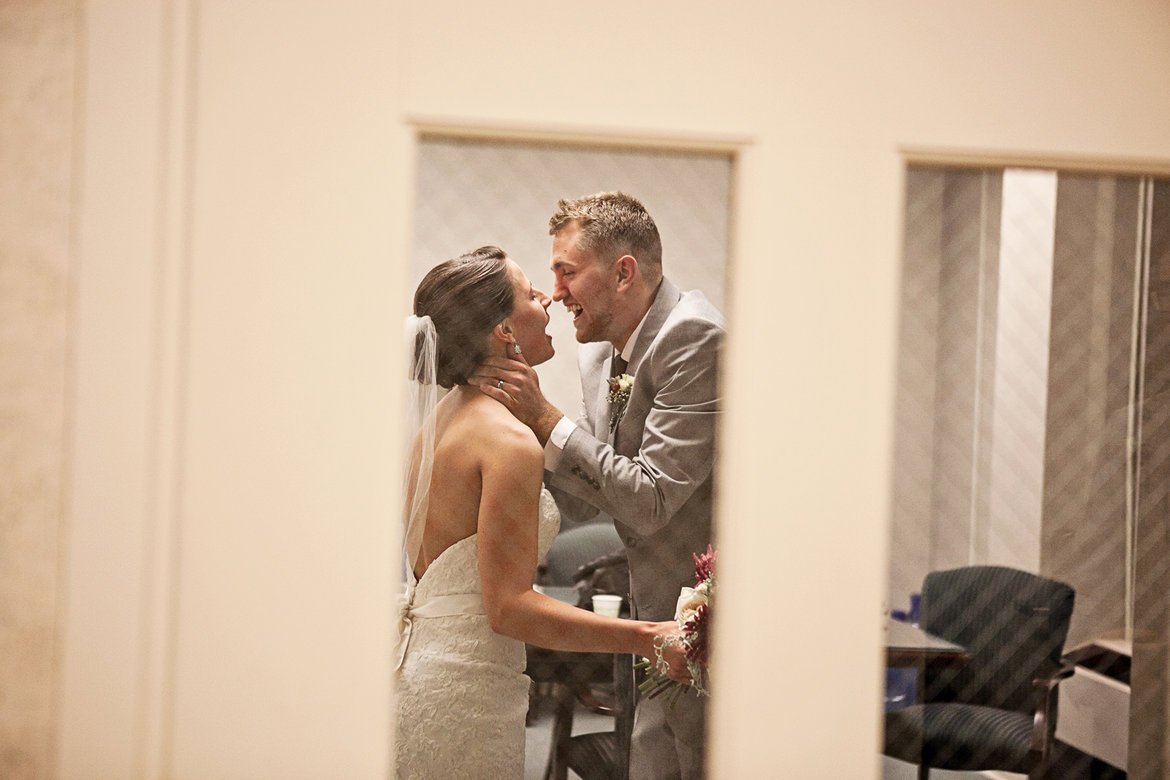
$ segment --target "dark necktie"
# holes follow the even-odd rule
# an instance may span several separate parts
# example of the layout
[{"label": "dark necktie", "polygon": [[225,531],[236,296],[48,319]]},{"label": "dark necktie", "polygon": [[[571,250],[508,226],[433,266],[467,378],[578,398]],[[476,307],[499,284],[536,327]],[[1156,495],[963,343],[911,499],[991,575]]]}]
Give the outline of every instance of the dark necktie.
[{"label": "dark necktie", "polygon": [[612,360],[612,376],[619,376],[626,373],[628,366],[628,364],[626,360],[622,358],[620,354],[615,354]]}]

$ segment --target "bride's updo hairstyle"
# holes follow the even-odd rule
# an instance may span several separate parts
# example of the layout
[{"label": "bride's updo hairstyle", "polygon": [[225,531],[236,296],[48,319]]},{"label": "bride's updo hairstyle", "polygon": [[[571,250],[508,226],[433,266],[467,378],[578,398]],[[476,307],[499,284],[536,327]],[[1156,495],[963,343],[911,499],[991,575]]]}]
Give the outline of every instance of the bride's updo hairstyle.
[{"label": "bride's updo hairstyle", "polygon": [[[488,355],[487,337],[493,328],[512,313],[514,305],[514,285],[506,263],[506,253],[496,246],[485,246],[454,259],[443,262],[429,271],[420,283],[414,297],[414,314],[420,317],[430,315],[437,334],[436,378],[439,385],[448,389],[457,384],[467,384],[469,377]],[[415,343],[415,359],[421,344]]]}]

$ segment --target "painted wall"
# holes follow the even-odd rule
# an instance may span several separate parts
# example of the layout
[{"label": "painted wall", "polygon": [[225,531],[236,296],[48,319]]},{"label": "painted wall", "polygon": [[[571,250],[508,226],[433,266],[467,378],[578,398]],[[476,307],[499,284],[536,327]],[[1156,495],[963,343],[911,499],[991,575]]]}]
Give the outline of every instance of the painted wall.
[{"label": "painted wall", "polygon": [[79,40],[73,2],[0,3],[0,362],[0,623],[0,777],[48,777],[53,764],[58,642],[56,617],[63,598],[58,565],[64,528],[63,494],[69,478],[65,444],[69,425],[68,385],[71,273],[71,196],[73,173],[75,79]]},{"label": "painted wall", "polygon": [[191,0],[146,4],[96,0],[85,5],[79,196],[72,402],[61,708],[57,736],[61,776],[382,777],[388,752],[390,556],[396,490],[399,291],[407,280],[414,150],[410,121],[636,139],[691,139],[737,149],[721,530],[723,574],[713,757],[716,778],[766,776],[782,764],[793,777],[874,777],[877,772],[880,642],[888,514],[904,149],[954,150],[999,161],[1037,157],[1170,166],[1170,106],[1158,98],[1170,69],[1170,8],[1159,2],[1061,2],[768,4],[593,3],[586,9],[520,0],[504,4]]}]

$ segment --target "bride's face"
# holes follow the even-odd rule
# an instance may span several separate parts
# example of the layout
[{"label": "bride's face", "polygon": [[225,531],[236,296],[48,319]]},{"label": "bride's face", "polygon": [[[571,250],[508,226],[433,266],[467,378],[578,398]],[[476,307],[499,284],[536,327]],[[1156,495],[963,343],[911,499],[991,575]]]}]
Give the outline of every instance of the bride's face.
[{"label": "bride's face", "polygon": [[545,332],[550,318],[547,309],[551,302],[551,298],[533,286],[520,267],[508,258],[508,263],[514,286],[514,307],[509,319],[516,342],[521,348],[524,357],[530,365],[537,365],[550,359],[555,353],[552,343],[552,338]]}]

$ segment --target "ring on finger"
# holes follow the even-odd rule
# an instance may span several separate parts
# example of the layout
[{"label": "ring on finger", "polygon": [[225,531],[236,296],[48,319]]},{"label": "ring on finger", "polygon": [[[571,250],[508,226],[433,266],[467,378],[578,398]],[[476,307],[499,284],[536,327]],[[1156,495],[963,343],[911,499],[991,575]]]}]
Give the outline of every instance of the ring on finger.
[{"label": "ring on finger", "polygon": [[503,388],[504,382],[501,378],[497,383],[497,389],[502,390]]}]

